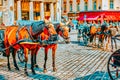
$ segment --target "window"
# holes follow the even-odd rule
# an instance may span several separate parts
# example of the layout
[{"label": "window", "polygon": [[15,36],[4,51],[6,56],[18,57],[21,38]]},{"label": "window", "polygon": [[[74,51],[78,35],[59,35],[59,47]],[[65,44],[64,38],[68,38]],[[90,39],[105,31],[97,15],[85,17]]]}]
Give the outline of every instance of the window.
[{"label": "window", "polygon": [[3,0],[0,0],[0,6],[3,6]]},{"label": "window", "polygon": [[88,9],[88,4],[89,3],[85,2],[85,11],[89,10]]},{"label": "window", "polygon": [[[21,10],[22,14],[21,12],[22,20],[29,20],[29,5],[30,7],[29,2],[22,2],[21,5]],[[19,15],[18,14],[18,16],[19,16]]]},{"label": "window", "polygon": [[46,10],[44,11],[50,11],[50,4],[48,3],[46,3]]},{"label": "window", "polygon": [[80,11],[80,3],[78,3],[77,6],[77,11]]},{"label": "window", "polygon": [[94,1],[94,10],[96,10],[96,1]]},{"label": "window", "polygon": [[64,12],[66,12],[66,4],[64,4]]},{"label": "window", "polygon": [[72,2],[70,5],[70,12],[72,12]]},{"label": "window", "polygon": [[114,4],[113,0],[110,0],[110,9],[113,9],[114,8]]}]

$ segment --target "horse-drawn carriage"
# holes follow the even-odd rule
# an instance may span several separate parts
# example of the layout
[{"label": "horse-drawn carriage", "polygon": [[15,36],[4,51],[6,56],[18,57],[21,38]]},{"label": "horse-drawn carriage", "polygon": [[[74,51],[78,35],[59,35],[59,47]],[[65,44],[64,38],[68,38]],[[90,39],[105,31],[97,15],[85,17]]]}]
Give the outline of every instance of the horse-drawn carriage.
[{"label": "horse-drawn carriage", "polygon": [[[114,50],[113,55],[112,53],[108,60],[107,67],[108,73],[111,79],[112,80],[119,80],[120,78],[120,49],[119,49],[115,51]],[[120,40],[118,37],[120,36],[120,35],[117,35],[112,39],[116,40]]]},{"label": "horse-drawn carriage", "polygon": [[[44,70],[42,71],[46,72],[47,71],[46,66],[48,50],[51,48],[52,50],[52,55],[53,63],[52,61],[53,71],[56,71],[55,62],[55,56],[57,47],[58,35],[60,35],[64,39],[66,43],[69,43],[70,41],[69,32],[69,28],[66,24],[64,25],[60,23],[56,25],[50,22],[45,20],[46,21],[42,21],[34,22],[33,23],[29,25],[30,24],[25,25],[19,24],[23,26],[20,27],[16,25],[6,27],[6,28],[3,32],[2,36],[1,36],[3,40],[1,42],[4,47],[0,46],[1,47],[0,49],[2,53],[3,51],[6,55],[8,63],[7,64],[9,70],[11,70],[9,59],[10,53],[12,53],[13,60],[15,68],[15,69],[19,70],[19,68],[17,64],[16,57],[16,52],[18,53],[18,57],[22,63],[24,60],[25,64],[25,74],[28,75],[27,70],[28,54],[30,50],[31,54],[31,69],[33,74],[35,74],[35,70],[34,69],[35,65],[37,65],[36,58],[38,50],[42,47],[46,49],[44,49],[45,55]],[[4,34],[4,38],[3,36]],[[2,31],[1,32],[2,34]]]}]

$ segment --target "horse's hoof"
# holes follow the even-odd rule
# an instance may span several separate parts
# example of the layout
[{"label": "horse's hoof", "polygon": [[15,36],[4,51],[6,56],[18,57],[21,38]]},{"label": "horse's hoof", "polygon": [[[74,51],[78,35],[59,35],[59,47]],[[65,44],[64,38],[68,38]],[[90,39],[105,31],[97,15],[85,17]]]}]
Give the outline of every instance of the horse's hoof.
[{"label": "horse's hoof", "polygon": [[53,68],[53,72],[56,72],[58,70],[55,68]]},{"label": "horse's hoof", "polygon": [[11,69],[12,68],[8,67],[8,70],[11,71]]},{"label": "horse's hoof", "polygon": [[47,69],[43,69],[45,70],[42,72],[46,73],[47,71]]},{"label": "horse's hoof", "polygon": [[25,75],[28,76],[29,76],[27,71],[26,73],[25,71]]},{"label": "horse's hoof", "polygon": [[34,71],[31,72],[33,73],[31,74],[36,75],[36,72]]},{"label": "horse's hoof", "polygon": [[14,68],[19,71],[21,70],[18,68]]},{"label": "horse's hoof", "polygon": [[33,66],[37,67],[35,68],[39,68],[39,66],[37,64]]}]

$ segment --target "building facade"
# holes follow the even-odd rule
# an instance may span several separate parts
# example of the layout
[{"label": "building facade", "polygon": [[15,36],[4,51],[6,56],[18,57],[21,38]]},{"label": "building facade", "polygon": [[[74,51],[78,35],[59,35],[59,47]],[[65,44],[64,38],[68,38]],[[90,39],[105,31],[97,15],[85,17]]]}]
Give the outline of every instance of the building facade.
[{"label": "building facade", "polygon": [[70,18],[74,18],[78,17],[80,12],[89,11],[94,11],[109,10],[120,10],[120,4],[119,6],[120,0],[62,0],[62,5],[63,3],[62,8],[62,15],[64,16],[68,16]]},{"label": "building facade", "polygon": [[21,20],[44,20],[45,18],[48,19],[50,18],[51,21],[61,21],[61,0],[0,0],[3,2],[1,2],[2,4],[0,5],[2,14],[2,22],[6,25],[13,25],[14,23],[14,21]]},{"label": "building facade", "polygon": [[0,0],[0,24],[3,23],[6,25],[13,25],[14,23],[14,21],[21,20],[42,20],[46,18],[47,19],[51,18],[49,19],[52,21],[61,21],[61,16],[66,16],[70,18],[75,19],[78,17],[80,12],[89,11],[93,11],[110,10],[120,10],[120,4],[119,6],[120,0]]}]

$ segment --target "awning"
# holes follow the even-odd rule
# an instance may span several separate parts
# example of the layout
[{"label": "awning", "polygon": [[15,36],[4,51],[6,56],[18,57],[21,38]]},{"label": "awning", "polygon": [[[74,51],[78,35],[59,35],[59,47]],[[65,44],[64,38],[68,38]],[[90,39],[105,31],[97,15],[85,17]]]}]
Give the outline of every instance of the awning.
[{"label": "awning", "polygon": [[83,20],[84,20],[84,16],[79,16],[77,19],[78,21]]},{"label": "awning", "polygon": [[83,20],[85,20],[85,16],[86,16],[86,20],[120,20],[120,11],[89,11],[87,12],[81,12],[79,13],[79,17],[77,19],[78,21]]},{"label": "awning", "polygon": [[118,20],[118,18],[114,15],[105,15],[104,20]]},{"label": "awning", "polygon": [[87,17],[86,20],[97,20],[99,17],[99,15],[91,15]]},{"label": "awning", "polygon": [[[96,20],[100,17],[97,15],[89,15],[91,16],[87,16],[86,19],[87,20]],[[84,16],[81,16],[77,18],[78,21],[83,20],[85,20]]]}]

